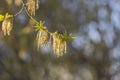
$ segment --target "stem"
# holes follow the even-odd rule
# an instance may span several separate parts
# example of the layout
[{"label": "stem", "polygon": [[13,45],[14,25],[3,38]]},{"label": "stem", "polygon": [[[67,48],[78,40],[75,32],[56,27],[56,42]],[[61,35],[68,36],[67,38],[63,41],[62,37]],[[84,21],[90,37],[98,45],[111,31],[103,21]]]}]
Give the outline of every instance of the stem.
[{"label": "stem", "polygon": [[39,22],[32,17],[29,13],[26,7],[26,5],[23,1],[23,0],[22,1],[22,2],[24,6],[24,8],[27,14],[35,23],[39,24]]},{"label": "stem", "polygon": [[[27,4],[24,3],[23,0],[22,1],[23,7],[25,10],[28,16],[37,24],[39,24],[39,22],[32,17],[29,13],[26,7]],[[48,31],[47,32],[49,35],[50,33],[50,37],[52,33]],[[21,12],[20,10],[19,12]],[[23,10],[23,9],[22,8],[22,10]]]},{"label": "stem", "polygon": [[24,7],[26,11],[26,12],[31,19],[38,24],[39,22],[36,20],[31,16],[26,8],[27,7]]},{"label": "stem", "polygon": [[20,10],[20,11],[15,14],[14,13],[14,17],[18,15],[22,12],[24,8],[24,4],[23,4],[21,9]]}]

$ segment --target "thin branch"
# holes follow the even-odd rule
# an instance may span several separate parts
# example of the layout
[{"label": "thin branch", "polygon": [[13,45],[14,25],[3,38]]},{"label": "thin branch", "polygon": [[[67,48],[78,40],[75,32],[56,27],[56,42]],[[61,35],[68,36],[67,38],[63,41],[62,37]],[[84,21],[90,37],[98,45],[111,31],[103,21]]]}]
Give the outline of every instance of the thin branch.
[{"label": "thin branch", "polygon": [[24,7],[26,12],[31,19],[38,24],[39,22],[36,20],[31,16],[26,8],[27,7]]},{"label": "thin branch", "polygon": [[[23,7],[25,10],[27,14],[35,23],[39,24],[39,22],[32,17],[29,13],[26,7],[27,4],[24,3],[23,0],[22,1]],[[50,37],[52,33],[48,31],[47,32],[49,35],[50,33]]]},{"label": "thin branch", "polygon": [[14,13],[14,17],[18,15],[22,12],[24,8],[24,4],[23,4],[21,9],[20,10],[20,11],[15,14]]},{"label": "thin branch", "polygon": [[27,14],[34,22],[38,24],[39,22],[32,17],[29,13],[26,7],[26,5],[23,1],[23,0],[22,1],[23,6],[24,4],[24,8]]},{"label": "thin branch", "polygon": [[[22,0],[23,8],[24,8],[28,16],[37,24],[39,24],[39,22],[32,17],[29,13],[26,7],[27,3],[25,4],[23,1],[24,0]],[[51,35],[49,36],[52,37],[53,33],[48,31],[46,32]]]},{"label": "thin branch", "polygon": [[[24,8],[26,12],[29,17],[37,24],[39,24],[39,22],[32,17],[26,7],[27,4],[28,6],[28,3],[24,3],[24,1],[22,0],[22,7],[20,11],[13,16],[16,16],[21,13]],[[50,34],[50,38],[53,34],[53,33],[48,31],[47,32],[47,33]]]}]

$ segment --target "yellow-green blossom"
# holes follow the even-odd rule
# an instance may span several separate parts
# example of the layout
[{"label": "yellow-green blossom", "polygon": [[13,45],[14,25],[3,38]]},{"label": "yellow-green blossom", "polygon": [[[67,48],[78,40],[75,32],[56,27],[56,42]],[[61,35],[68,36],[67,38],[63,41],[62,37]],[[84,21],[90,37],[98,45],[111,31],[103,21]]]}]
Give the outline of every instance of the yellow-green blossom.
[{"label": "yellow-green blossom", "polygon": [[63,41],[63,39],[62,35],[57,33],[56,31],[55,33],[53,33],[52,37],[53,35],[53,46],[52,44],[53,48],[53,52],[57,55],[57,57],[61,56],[66,53],[66,50],[67,46],[66,41]]},{"label": "yellow-green blossom", "polygon": [[31,15],[35,15],[35,11],[39,8],[39,0],[27,0],[27,5],[26,5],[28,10]]},{"label": "yellow-green blossom", "polygon": [[48,40],[48,34],[47,29],[48,28],[44,27],[44,30],[39,30],[37,34],[36,41],[37,41],[38,49],[41,47],[45,46]]},{"label": "yellow-green blossom", "polygon": [[10,35],[13,25],[13,16],[8,14],[8,12],[5,16],[5,18],[3,22],[2,23],[2,30],[4,35]]}]

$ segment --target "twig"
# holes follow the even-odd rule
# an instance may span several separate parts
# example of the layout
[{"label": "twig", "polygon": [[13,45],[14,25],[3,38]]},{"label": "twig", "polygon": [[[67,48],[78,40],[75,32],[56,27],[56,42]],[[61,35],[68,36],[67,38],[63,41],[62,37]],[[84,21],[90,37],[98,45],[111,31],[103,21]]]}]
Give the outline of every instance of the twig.
[{"label": "twig", "polygon": [[38,24],[40,23],[32,17],[29,13],[26,7],[26,5],[23,1],[23,0],[22,1],[22,2],[24,6],[23,6],[27,14],[32,20]]},{"label": "twig", "polygon": [[24,4],[23,4],[21,9],[20,10],[20,11],[15,14],[14,13],[14,17],[18,15],[22,12],[24,8]]},{"label": "twig", "polygon": [[[37,24],[39,24],[39,22],[32,17],[29,13],[26,7],[27,4],[24,3],[23,0],[22,1],[23,7],[25,10],[28,16]],[[52,33],[48,31],[47,32],[49,35],[50,33],[50,37]]]},{"label": "twig", "polygon": [[26,8],[27,7],[24,7],[26,12],[31,19],[38,24],[40,23],[31,16]]}]

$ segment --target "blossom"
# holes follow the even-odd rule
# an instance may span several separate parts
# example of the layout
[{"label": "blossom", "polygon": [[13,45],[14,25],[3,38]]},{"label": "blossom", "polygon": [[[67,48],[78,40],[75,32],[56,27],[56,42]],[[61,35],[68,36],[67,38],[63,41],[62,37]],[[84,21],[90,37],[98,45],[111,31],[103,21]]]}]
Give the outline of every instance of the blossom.
[{"label": "blossom", "polygon": [[39,0],[27,0],[27,5],[26,5],[28,10],[31,15],[35,15],[35,11],[39,8]]},{"label": "blossom", "polygon": [[52,44],[53,48],[53,52],[57,55],[57,57],[61,56],[66,53],[66,48],[67,46],[66,41],[63,40],[63,36],[62,35],[57,33],[56,31],[55,33],[53,33],[52,37],[53,35],[53,46]]},{"label": "blossom", "polygon": [[13,25],[13,16],[8,14],[8,12],[5,16],[4,21],[2,23],[2,30],[5,36],[6,35],[10,35]]},{"label": "blossom", "polygon": [[37,34],[36,40],[37,40],[38,49],[41,47],[45,46],[46,42],[47,44],[48,39],[48,35],[47,28],[45,26],[44,29],[40,29]]}]

